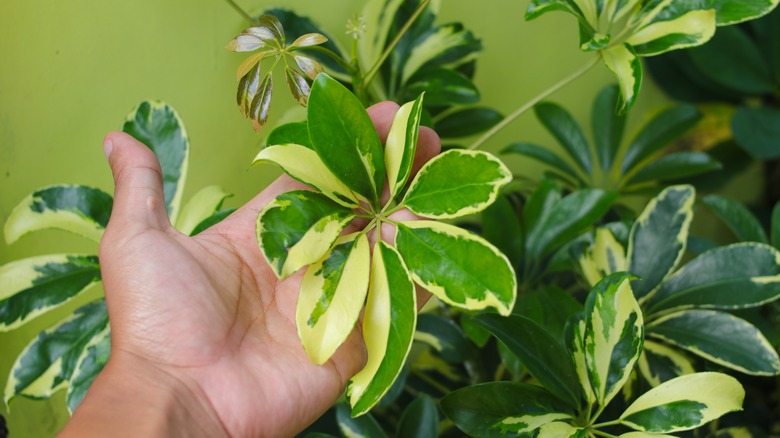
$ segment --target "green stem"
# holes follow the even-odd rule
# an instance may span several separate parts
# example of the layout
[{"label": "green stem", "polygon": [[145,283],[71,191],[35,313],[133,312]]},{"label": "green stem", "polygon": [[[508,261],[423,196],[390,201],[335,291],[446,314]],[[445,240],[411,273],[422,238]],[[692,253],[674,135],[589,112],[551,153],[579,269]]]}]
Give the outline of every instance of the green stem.
[{"label": "green stem", "polygon": [[620,424],[620,420],[612,420],[614,421],[609,421],[596,424],[595,424],[590,427],[594,428],[598,428],[611,426]]},{"label": "green stem", "polygon": [[404,25],[396,36],[380,57],[374,64],[364,77],[360,87],[366,89],[370,83],[378,72],[382,65],[389,56],[392,51],[400,41],[401,39],[424,10],[430,2],[430,0],[423,0],[406,23]]},{"label": "green stem", "polygon": [[617,436],[612,434],[611,434],[601,431],[593,429],[590,429],[590,432],[596,435],[602,436],[608,438],[617,438]]},{"label": "green stem", "polygon": [[227,3],[236,11],[243,17],[250,22],[256,25],[260,25],[259,21],[251,16],[238,5],[235,1],[231,0],[226,0]]},{"label": "green stem", "polygon": [[563,79],[533,98],[517,109],[488,131],[472,144],[468,149],[477,149],[482,146],[485,142],[521,115],[530,109],[538,103],[583,75],[597,64],[601,57],[597,56],[590,60],[578,70]]},{"label": "green stem", "polygon": [[416,370],[412,370],[412,374],[424,381],[428,384],[440,391],[444,394],[449,394],[447,393],[453,392],[453,390],[422,372]]}]

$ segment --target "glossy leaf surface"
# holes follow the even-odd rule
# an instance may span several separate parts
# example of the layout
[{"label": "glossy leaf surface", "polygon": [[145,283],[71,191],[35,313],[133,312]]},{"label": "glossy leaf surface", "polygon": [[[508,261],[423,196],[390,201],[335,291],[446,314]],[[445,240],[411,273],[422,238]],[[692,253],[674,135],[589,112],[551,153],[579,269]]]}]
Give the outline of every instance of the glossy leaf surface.
[{"label": "glossy leaf surface", "polygon": [[697,373],[676,378],[650,390],[641,396],[624,411],[620,418],[621,423],[636,430],[657,433],[669,433],[693,429],[730,412],[741,410],[745,394],[744,390],[737,380],[730,376],[719,373]]},{"label": "glossy leaf surface", "polygon": [[135,108],[127,118],[123,126],[123,131],[129,134],[148,147],[154,152],[160,162],[162,173],[164,195],[167,212],[172,223],[176,223],[178,216],[188,164],[189,154],[189,140],[184,125],[176,111],[170,105],[160,102],[144,101]]},{"label": "glossy leaf surface", "polygon": [[86,290],[101,279],[97,256],[73,255],[45,255],[10,262],[0,267],[0,332],[12,330],[32,319],[67,302]]},{"label": "glossy leaf surface", "polygon": [[[395,242],[398,250],[402,256],[416,283],[422,286],[446,303],[472,310],[494,307],[502,314],[507,315],[513,306],[516,295],[516,279],[514,271],[506,257],[484,239],[454,226],[430,221],[409,221],[398,224]],[[490,276],[482,275],[486,272],[491,272]]]},{"label": "glossy leaf surface", "polygon": [[391,197],[395,196],[403,189],[409,178],[415,155],[422,111],[423,95],[420,95],[415,101],[404,104],[396,113],[385,144],[384,157]]},{"label": "glossy leaf surface", "polygon": [[19,203],[11,212],[5,222],[4,231],[6,243],[10,244],[16,242],[20,238],[35,231],[52,228],[72,232],[98,242],[108,222],[113,204],[113,198],[108,194],[97,188],[77,185],[58,185],[41,188],[32,193]]},{"label": "glossy leaf surface", "polygon": [[485,152],[464,150],[451,150],[438,155],[422,167],[411,184],[402,202],[411,211],[419,216],[438,219],[454,218],[482,211],[496,199],[499,189],[511,181],[513,175],[500,160]]},{"label": "glossy leaf surface", "polygon": [[650,340],[645,340],[643,347],[643,351],[637,365],[639,370],[651,386],[655,386],[679,376],[694,373],[695,371],[692,361],[681,351]]},{"label": "glossy leaf surface", "polygon": [[713,3],[718,11],[717,21],[719,26],[735,24],[760,17],[772,11],[778,4],[778,0],[714,0]]},{"label": "glossy leaf surface", "polygon": [[614,273],[627,270],[627,265],[625,251],[623,247],[617,240],[609,229],[600,227],[595,230],[594,240],[590,246],[580,258],[578,262],[579,267],[583,275],[590,285],[593,286],[603,278]]},{"label": "glossy leaf surface", "polygon": [[336,405],[336,419],[340,430],[345,436],[353,438],[386,438],[387,436],[375,418],[370,413],[359,417],[354,418],[351,416],[349,407],[346,404],[340,403]]},{"label": "glossy leaf surface", "polygon": [[396,436],[408,438],[426,438],[438,436],[439,428],[439,417],[437,404],[433,399],[425,395],[421,395],[408,405],[402,414],[398,424]]},{"label": "glossy leaf surface", "polygon": [[313,150],[309,136],[308,130],[308,126],[306,122],[294,122],[281,125],[272,130],[266,139],[267,146],[293,144],[306,147]]},{"label": "glossy leaf surface", "polygon": [[503,119],[502,115],[493,109],[482,107],[473,107],[458,110],[448,113],[439,120],[436,120],[434,126],[435,131],[443,138],[457,138],[471,136],[486,131],[494,126]]},{"label": "glossy leaf surface", "polygon": [[556,104],[552,103],[541,103],[534,107],[535,114],[542,124],[551,132],[571,158],[585,174],[590,174],[592,170],[592,159],[588,141],[584,133],[581,128],[568,111]]}]

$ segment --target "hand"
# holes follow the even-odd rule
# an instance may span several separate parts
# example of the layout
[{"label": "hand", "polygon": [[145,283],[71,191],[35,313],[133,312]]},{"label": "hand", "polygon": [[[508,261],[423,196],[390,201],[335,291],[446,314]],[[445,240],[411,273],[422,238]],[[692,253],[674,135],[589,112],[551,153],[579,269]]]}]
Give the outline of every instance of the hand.
[{"label": "hand", "polygon": [[[191,238],[172,228],[165,209],[159,163],[150,150],[126,134],[116,132],[106,136],[106,151],[116,183],[114,209],[100,245],[100,260],[112,332],[111,358],[62,435],[139,436],[288,436],[300,431],[322,414],[338,399],[350,377],[360,370],[367,359],[362,338],[357,328],[329,361],[320,367],[311,363],[302,348],[295,325],[295,307],[303,270],[283,281],[277,279],[259,251],[255,235],[255,221],[260,210],[279,193],[307,187],[284,175],[221,223]],[[421,128],[414,171],[440,151],[439,137],[429,128]],[[383,143],[398,106],[392,103],[381,103],[368,110]]]}]

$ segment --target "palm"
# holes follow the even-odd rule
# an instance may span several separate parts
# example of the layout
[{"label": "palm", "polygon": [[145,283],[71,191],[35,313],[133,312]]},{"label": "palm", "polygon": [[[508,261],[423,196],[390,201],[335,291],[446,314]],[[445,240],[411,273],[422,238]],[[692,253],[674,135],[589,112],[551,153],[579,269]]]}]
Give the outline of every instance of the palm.
[{"label": "palm", "polygon": [[[119,218],[115,211],[101,245],[101,262],[111,320],[114,352],[128,352],[194,384],[205,397],[229,433],[234,436],[290,435],[312,421],[337,400],[350,377],[361,368],[365,360],[365,349],[359,334],[355,332],[323,367],[312,364],[301,346],[295,325],[295,308],[302,272],[280,282],[258,251],[254,229],[258,212],[278,194],[304,186],[283,176],[223,222],[195,237],[183,236],[171,227],[164,212],[154,201],[155,197],[140,192],[120,196],[121,182],[117,181],[117,203],[134,203],[127,217]],[[397,106],[374,109],[373,117],[380,136],[384,138]],[[421,137],[420,165],[438,151],[438,139],[431,134]],[[124,185],[152,187],[159,183],[147,175]],[[150,209],[155,217],[142,219],[148,224],[140,224],[132,217]]]}]

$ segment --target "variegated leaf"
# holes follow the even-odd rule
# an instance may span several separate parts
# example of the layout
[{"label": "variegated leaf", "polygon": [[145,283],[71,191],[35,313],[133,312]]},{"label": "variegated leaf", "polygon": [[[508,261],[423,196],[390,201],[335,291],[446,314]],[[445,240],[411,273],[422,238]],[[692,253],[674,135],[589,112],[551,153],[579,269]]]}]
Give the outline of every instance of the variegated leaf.
[{"label": "variegated leaf", "polygon": [[372,205],[377,208],[386,177],[384,159],[384,152],[375,128],[364,107],[355,95],[334,79],[322,73],[314,81],[309,99],[308,110],[308,124],[310,137],[315,151],[328,169],[345,185],[368,200]]},{"label": "variegated leaf", "polygon": [[428,313],[422,313],[418,318],[416,330],[414,333],[414,341],[426,344],[436,351],[436,354],[446,361],[450,363],[460,364],[468,360],[473,350],[464,332],[452,319],[437,315]]},{"label": "variegated leaf", "polygon": [[175,224],[175,228],[184,234],[190,235],[197,225],[220,210],[222,204],[228,197],[232,196],[223,190],[218,186],[207,186],[196,193],[183,207],[177,223]]},{"label": "variegated leaf", "polygon": [[621,423],[635,430],[654,433],[668,433],[693,429],[730,412],[741,410],[745,394],[744,390],[737,380],[725,374],[707,372],[686,375],[668,381],[652,389],[641,396],[624,411],[620,418]]},{"label": "variegated leaf", "polygon": [[614,273],[627,270],[627,265],[625,251],[623,247],[617,240],[609,229],[605,228],[596,228],[594,241],[586,252],[582,255],[578,261],[579,267],[584,277],[592,287],[603,278]]},{"label": "variegated leaf", "polygon": [[317,33],[309,33],[300,36],[292,43],[287,47],[294,48],[300,48],[313,46],[322,44],[328,41],[328,38],[321,34]]},{"label": "variegated leaf", "polygon": [[386,434],[375,418],[370,413],[357,417],[352,417],[350,413],[350,408],[344,403],[338,403],[335,408],[336,414],[336,419],[339,429],[344,436],[351,438],[387,438]]},{"label": "variegated leaf", "polygon": [[713,0],[713,6],[718,10],[717,17],[718,26],[730,25],[758,18],[772,11],[778,5],[778,0]]},{"label": "variegated leaf", "polygon": [[176,111],[168,104],[161,102],[144,101],[135,108],[127,118],[123,126],[123,130],[151,149],[159,159],[162,171],[163,187],[166,207],[171,223],[176,223],[178,217],[180,204],[187,172],[189,155],[189,139],[183,123]]},{"label": "variegated leaf", "polygon": [[261,251],[276,275],[283,279],[305,266],[320,260],[331,247],[341,232],[354,218],[354,212],[339,205],[321,193],[301,190],[281,194],[265,206],[258,216],[256,229],[257,239]]},{"label": "variegated leaf", "polygon": [[296,322],[300,339],[308,356],[313,363],[320,365],[326,362],[352,331],[363,306],[369,285],[370,257],[369,244],[366,235],[356,233],[339,238],[332,250],[316,263],[309,266],[303,278],[296,310]]},{"label": "variegated leaf", "polygon": [[629,44],[611,46],[601,52],[602,56],[605,63],[609,69],[617,77],[621,93],[620,112],[627,112],[633,105],[641,87],[643,76],[642,66],[639,58]]},{"label": "variegated leaf", "polygon": [[114,199],[110,195],[97,188],[77,185],[57,185],[42,188],[32,193],[23,200],[12,210],[7,219],[4,228],[5,242],[10,245],[25,235],[40,230],[53,228],[68,231],[88,238],[98,243],[107,225]]},{"label": "variegated leaf", "polygon": [[419,128],[422,112],[423,95],[421,94],[415,101],[404,104],[396,113],[385,144],[384,156],[391,199],[400,193],[409,178],[416,150]]},{"label": "variegated leaf", "polygon": [[619,435],[619,438],[677,438],[674,436],[670,435],[653,433],[645,432],[630,432]]},{"label": "variegated leaf", "polygon": [[668,51],[701,45],[709,41],[715,33],[716,25],[716,11],[712,9],[700,9],[700,5],[693,3],[686,5],[680,1],[668,7],[652,21],[631,35],[626,41],[631,45],[638,56],[651,56],[660,54]]},{"label": "variegated leaf", "polygon": [[576,16],[580,16],[579,10],[572,0],[531,0],[525,14],[525,20],[531,20],[536,18],[547,12],[558,10],[568,12]]},{"label": "variegated leaf", "polygon": [[400,372],[411,347],[416,323],[416,296],[414,284],[400,256],[395,249],[379,240],[374,247],[370,281],[362,332],[366,344],[368,360],[366,366],[351,379],[347,392],[354,416],[362,415],[374,406],[390,388]]},{"label": "variegated leaf", "polygon": [[552,422],[572,421],[574,417],[570,409],[554,396],[540,387],[521,383],[509,382],[490,382],[463,388],[447,394],[441,401],[442,410],[459,428],[471,436],[495,438],[509,436],[525,437],[529,438],[537,436],[539,429]]},{"label": "variegated leaf", "polygon": [[716,248],[706,252],[687,264],[666,280],[647,302],[649,312],[658,312],[669,309],[694,307],[703,308],[735,309],[758,306],[780,298],[780,252],[769,245],[757,243],[743,243]]},{"label": "variegated leaf", "polygon": [[0,266],[0,332],[12,330],[32,319],[67,302],[101,280],[99,263],[96,256],[74,255],[46,255],[19,260]]},{"label": "variegated leaf", "polygon": [[286,68],[286,77],[288,86],[292,95],[300,105],[305,107],[307,104],[310,91],[310,87],[305,77],[295,70],[290,68]]},{"label": "variegated leaf", "polygon": [[402,202],[412,212],[423,217],[439,219],[455,218],[482,211],[495,201],[500,189],[512,180],[512,174],[501,161],[487,152],[453,149],[439,155],[426,163],[413,180]]},{"label": "variegated leaf", "polygon": [[692,361],[683,353],[679,350],[646,339],[643,346],[643,351],[638,363],[638,368],[645,380],[652,386],[657,386],[671,379],[682,375],[691,374],[695,372]]},{"label": "variegated leaf", "polygon": [[291,177],[317,189],[334,201],[343,206],[352,208],[360,206],[354,193],[335,176],[330,171],[320,159],[315,151],[305,146],[294,144],[270,146],[262,150],[256,157],[253,163],[267,161],[278,165]]},{"label": "variegated leaf", "polygon": [[[506,257],[484,239],[452,225],[430,221],[409,221],[397,224],[396,246],[410,271],[414,281],[448,304],[472,310],[494,307],[503,315],[509,314],[516,299],[517,284],[514,270]],[[490,271],[490,275],[483,274]]]},{"label": "variegated leaf", "polygon": [[256,90],[250,87],[248,91],[246,100],[248,107],[247,117],[251,119],[253,128],[255,132],[259,132],[268,120],[273,89],[272,71],[268,71],[263,78],[258,84]]},{"label": "variegated leaf", "polygon": [[641,352],[644,335],[644,326],[642,313],[632,292],[630,284],[631,276],[625,273],[617,273],[607,277],[597,284],[588,296],[585,306],[585,320],[584,337],[585,357],[589,380],[599,406],[606,406],[619,391],[628,379]]},{"label": "variegated leaf", "polygon": [[628,248],[628,271],[640,277],[631,284],[636,298],[642,301],[675,270],[685,251],[690,225],[693,218],[693,208],[695,193],[693,186],[679,185],[666,188],[647,205],[631,229]]},{"label": "variegated leaf", "polygon": [[588,406],[593,406],[596,401],[596,397],[590,381],[584,341],[585,337],[586,323],[584,312],[572,317],[568,322],[564,330],[565,342],[572,359],[584,400]]},{"label": "variegated leaf", "polygon": [[361,65],[369,66],[374,64],[378,60],[385,48],[388,42],[388,36],[391,35],[391,28],[395,23],[396,13],[404,2],[404,0],[381,0],[383,1],[365,2],[361,14],[367,23],[364,34],[357,41],[358,50],[357,51]]},{"label": "variegated leaf", "polygon": [[481,47],[480,41],[470,32],[464,29],[460,23],[449,23],[435,28],[426,33],[416,41],[409,54],[404,61],[401,77],[401,82],[407,82],[423,65],[439,64],[438,60],[444,59],[454,51],[463,51],[462,56],[458,57],[457,62],[463,63],[474,58]]},{"label": "variegated leaf", "polygon": [[553,421],[543,425],[539,430],[538,438],[585,438],[589,435],[585,429],[571,425],[567,422],[561,421]]},{"label": "variegated leaf", "polygon": [[266,139],[266,146],[294,144],[314,150],[309,137],[307,123],[305,122],[295,122],[283,124],[278,126],[271,131]]},{"label": "variegated leaf", "polygon": [[70,378],[67,394],[67,400],[68,410],[72,414],[84,398],[88,390],[92,383],[105,366],[108,360],[110,352],[110,328],[107,326],[102,332],[93,337],[85,347]]},{"label": "variegated leaf", "polygon": [[744,320],[723,312],[706,310],[687,310],[669,314],[647,324],[647,336],[679,347],[720,365],[751,375],[780,375],[780,359],[776,350],[756,327]]},{"label": "variegated leaf", "polygon": [[71,376],[84,349],[96,335],[102,332],[109,322],[104,300],[102,299],[79,308],[70,316],[40,334],[27,345],[14,363],[5,388],[4,397],[6,404],[15,396],[20,395],[36,398],[47,398],[66,385]]}]

